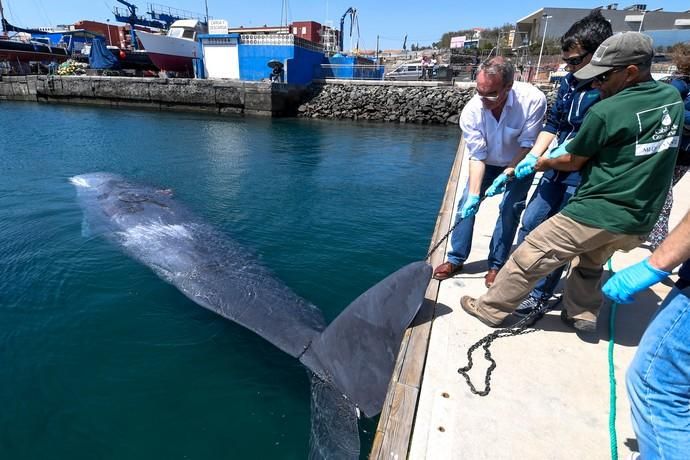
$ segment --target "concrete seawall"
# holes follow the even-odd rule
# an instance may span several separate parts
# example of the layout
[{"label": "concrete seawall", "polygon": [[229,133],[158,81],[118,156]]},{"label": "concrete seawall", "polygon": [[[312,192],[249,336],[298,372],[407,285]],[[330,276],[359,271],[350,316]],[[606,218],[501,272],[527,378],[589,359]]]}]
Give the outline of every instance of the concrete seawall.
[{"label": "concrete seawall", "polygon": [[113,107],[141,108],[159,110],[206,112],[220,114],[242,114],[276,116],[288,116],[294,114],[304,91],[304,87],[266,82],[251,82],[220,80],[139,78],[118,77],[54,76],[5,76],[0,78],[0,100],[17,100],[50,103],[66,103],[99,105]]},{"label": "concrete seawall", "polygon": [[[402,82],[338,80],[316,81],[308,87],[276,83],[227,80],[177,79],[76,76],[2,76],[0,80],[0,100],[17,100],[50,103],[90,104],[118,108],[137,108],[172,111],[192,111],[225,115],[238,114],[270,116],[295,116],[313,118],[367,120],[398,123],[436,124],[441,125],[456,124],[464,106],[474,93],[473,85],[457,86],[439,82]],[[547,96],[554,95],[547,90]]]}]

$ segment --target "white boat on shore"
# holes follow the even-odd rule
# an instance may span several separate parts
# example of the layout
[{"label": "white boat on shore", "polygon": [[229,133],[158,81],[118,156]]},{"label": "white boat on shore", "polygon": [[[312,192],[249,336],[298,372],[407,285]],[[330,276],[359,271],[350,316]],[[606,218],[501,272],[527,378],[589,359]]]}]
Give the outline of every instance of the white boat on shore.
[{"label": "white boat on shore", "polygon": [[176,20],[171,26],[166,35],[162,35],[139,31],[136,34],[153,63],[162,71],[171,71],[190,74],[193,72],[193,59],[198,58],[198,44],[196,40],[198,35],[207,33],[207,27],[205,23],[194,19]]}]

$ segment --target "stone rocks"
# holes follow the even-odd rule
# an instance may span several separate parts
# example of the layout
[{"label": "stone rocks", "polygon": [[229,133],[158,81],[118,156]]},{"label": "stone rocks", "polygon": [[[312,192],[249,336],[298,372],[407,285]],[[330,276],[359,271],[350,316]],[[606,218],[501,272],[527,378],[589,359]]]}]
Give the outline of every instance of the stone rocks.
[{"label": "stone rocks", "polygon": [[461,110],[474,92],[473,88],[460,88],[449,86],[411,86],[336,84],[327,83],[325,84],[313,84],[297,110],[298,117],[384,121],[395,123],[442,124],[457,123]]}]

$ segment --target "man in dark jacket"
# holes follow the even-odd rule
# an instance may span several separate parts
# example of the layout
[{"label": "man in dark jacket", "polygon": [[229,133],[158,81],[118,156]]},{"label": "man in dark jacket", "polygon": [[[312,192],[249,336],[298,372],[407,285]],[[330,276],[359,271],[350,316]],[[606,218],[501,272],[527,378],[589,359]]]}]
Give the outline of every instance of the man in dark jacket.
[{"label": "man in dark jacket", "polygon": [[[574,23],[561,38],[563,57],[569,72],[562,80],[554,103],[547,117],[546,123],[533,148],[516,169],[517,178],[525,176],[532,170],[540,156],[546,152],[554,141],[559,145],[574,137],[580,127],[589,108],[601,100],[599,90],[592,87],[592,80],[578,80],[573,74],[590,62],[592,55],[603,41],[612,35],[611,25],[603,16],[600,10],[594,10],[586,17]],[[560,171],[551,169],[545,172],[522,217],[522,224],[518,234],[518,244],[522,243],[527,235],[540,224],[560,211],[574,194],[580,183],[581,177],[580,171]],[[544,307],[545,301],[551,297],[566,266],[558,269],[538,283],[530,294],[516,310],[516,314],[528,314],[535,308]]]}]

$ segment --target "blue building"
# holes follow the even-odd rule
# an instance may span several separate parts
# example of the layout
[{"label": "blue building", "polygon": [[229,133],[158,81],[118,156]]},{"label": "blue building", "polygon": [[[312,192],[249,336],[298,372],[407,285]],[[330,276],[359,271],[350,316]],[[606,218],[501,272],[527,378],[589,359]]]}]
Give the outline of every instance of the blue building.
[{"label": "blue building", "polygon": [[196,77],[201,78],[228,78],[249,81],[259,81],[270,78],[277,62],[282,69],[281,80],[286,83],[299,84],[308,84],[314,79],[322,64],[326,63],[325,55],[321,46],[289,34],[260,35],[242,34],[226,34],[224,35],[203,35],[199,36],[201,61],[197,64]]},{"label": "blue building", "polygon": [[373,61],[365,58],[339,55],[326,57],[322,46],[291,34],[269,34],[265,35],[232,33],[219,35],[199,35],[199,55],[201,59],[196,64],[196,78],[224,78],[248,81],[259,81],[269,79],[273,76],[282,82],[301,85],[308,84],[314,79],[333,78],[356,79],[383,79],[383,66],[376,66]]}]

